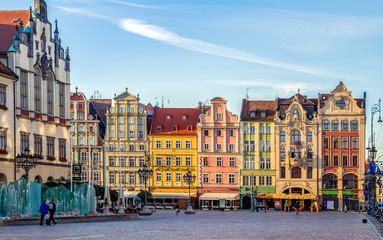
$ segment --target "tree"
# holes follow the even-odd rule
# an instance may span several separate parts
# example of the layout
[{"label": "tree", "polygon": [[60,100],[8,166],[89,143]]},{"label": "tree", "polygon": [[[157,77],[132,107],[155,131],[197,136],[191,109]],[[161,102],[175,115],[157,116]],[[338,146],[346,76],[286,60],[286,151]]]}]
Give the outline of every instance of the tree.
[{"label": "tree", "polygon": [[[140,200],[142,204],[143,203],[145,202],[145,192],[144,190],[140,190],[140,191],[137,195],[137,196]],[[150,193],[152,192],[147,191],[147,198],[148,200],[152,200],[153,198],[152,194]]]}]

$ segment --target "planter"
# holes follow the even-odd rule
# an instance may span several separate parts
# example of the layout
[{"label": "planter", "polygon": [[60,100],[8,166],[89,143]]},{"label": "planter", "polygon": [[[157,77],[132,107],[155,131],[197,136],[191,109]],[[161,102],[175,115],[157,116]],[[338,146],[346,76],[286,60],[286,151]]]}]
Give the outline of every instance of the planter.
[{"label": "planter", "polygon": [[54,161],[55,161],[55,157],[53,156],[47,156],[47,160]]},{"label": "planter", "polygon": [[4,105],[0,105],[0,109],[7,110],[9,109]]},{"label": "planter", "polygon": [[7,154],[9,153],[5,150],[0,150],[0,154]]},{"label": "planter", "polygon": [[42,160],[45,158],[40,154],[37,154],[37,159]]},{"label": "planter", "polygon": [[60,161],[63,162],[67,162],[67,159],[65,158],[61,158]]}]

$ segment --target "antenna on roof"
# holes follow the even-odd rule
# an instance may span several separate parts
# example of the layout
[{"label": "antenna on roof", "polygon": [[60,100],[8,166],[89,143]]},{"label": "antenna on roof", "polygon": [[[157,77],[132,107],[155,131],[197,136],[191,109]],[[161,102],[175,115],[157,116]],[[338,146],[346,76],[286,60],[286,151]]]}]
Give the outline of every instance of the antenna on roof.
[{"label": "antenna on roof", "polygon": [[249,98],[249,88],[247,88],[246,99],[247,101]]}]

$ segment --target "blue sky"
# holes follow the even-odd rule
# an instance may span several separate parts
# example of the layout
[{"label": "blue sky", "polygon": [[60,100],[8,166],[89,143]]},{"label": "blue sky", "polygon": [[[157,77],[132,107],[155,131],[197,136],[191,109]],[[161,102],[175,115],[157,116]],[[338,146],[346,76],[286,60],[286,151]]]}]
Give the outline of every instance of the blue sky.
[{"label": "blue sky", "polygon": [[[69,46],[72,63],[71,81],[73,90],[77,85],[89,98],[96,89],[107,99],[127,88],[134,94],[140,93],[142,103],[154,103],[163,96],[167,107],[195,107],[199,101],[203,102],[216,96],[227,98],[229,110],[239,114],[241,101],[249,87],[249,98],[271,100],[277,97],[290,97],[300,88],[301,93],[315,98],[318,92],[326,93],[334,89],[342,80],[357,99],[367,92],[368,124],[372,104],[382,97],[383,83],[383,5],[381,0],[330,0],[312,1],[300,0],[214,1],[190,0],[186,1],[156,0],[132,1],[120,0],[48,0],[48,16],[52,23],[57,17],[63,45]],[[27,9],[33,5],[33,0],[0,0],[1,9]],[[379,149],[383,150],[381,125],[376,125],[376,134],[379,141]]]}]

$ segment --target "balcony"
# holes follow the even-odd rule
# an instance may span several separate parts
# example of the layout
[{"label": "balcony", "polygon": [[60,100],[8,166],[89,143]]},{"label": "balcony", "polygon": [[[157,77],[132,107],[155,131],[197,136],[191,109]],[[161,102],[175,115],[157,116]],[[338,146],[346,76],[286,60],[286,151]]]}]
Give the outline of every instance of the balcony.
[{"label": "balcony", "polygon": [[300,141],[291,141],[291,145],[297,146],[301,146],[302,144],[302,142]]}]

